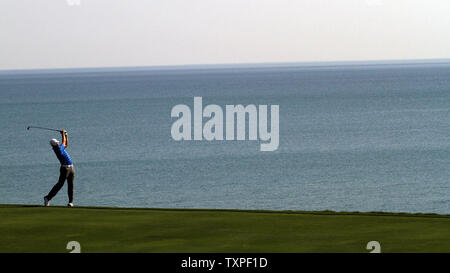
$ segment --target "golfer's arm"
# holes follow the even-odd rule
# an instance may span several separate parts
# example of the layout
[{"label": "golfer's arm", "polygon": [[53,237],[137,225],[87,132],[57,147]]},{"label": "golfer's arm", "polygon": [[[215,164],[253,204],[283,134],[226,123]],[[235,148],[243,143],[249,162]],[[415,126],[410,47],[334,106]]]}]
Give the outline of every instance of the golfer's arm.
[{"label": "golfer's arm", "polygon": [[69,143],[68,138],[68,136],[66,132],[64,135],[65,142],[64,143],[65,147],[68,147]]},{"label": "golfer's arm", "polygon": [[68,138],[67,134],[62,132],[61,134],[62,136],[62,143],[64,146],[65,147],[69,146],[68,145]]}]

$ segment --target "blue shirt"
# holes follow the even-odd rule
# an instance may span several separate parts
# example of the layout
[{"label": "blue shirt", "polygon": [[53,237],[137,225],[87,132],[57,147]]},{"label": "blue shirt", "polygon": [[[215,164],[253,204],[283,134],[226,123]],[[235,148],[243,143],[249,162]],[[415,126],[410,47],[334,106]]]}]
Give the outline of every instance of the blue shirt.
[{"label": "blue shirt", "polygon": [[61,146],[52,146],[53,150],[61,164],[62,165],[72,165],[72,161],[68,153],[67,153],[63,144],[59,145]]}]

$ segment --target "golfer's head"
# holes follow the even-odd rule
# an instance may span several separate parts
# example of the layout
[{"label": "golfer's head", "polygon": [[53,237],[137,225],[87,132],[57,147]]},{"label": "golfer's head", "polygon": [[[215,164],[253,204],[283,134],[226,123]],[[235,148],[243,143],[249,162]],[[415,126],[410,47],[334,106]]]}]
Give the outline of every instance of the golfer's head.
[{"label": "golfer's head", "polygon": [[50,142],[50,144],[52,147],[59,146],[59,141],[56,139],[51,139]]}]

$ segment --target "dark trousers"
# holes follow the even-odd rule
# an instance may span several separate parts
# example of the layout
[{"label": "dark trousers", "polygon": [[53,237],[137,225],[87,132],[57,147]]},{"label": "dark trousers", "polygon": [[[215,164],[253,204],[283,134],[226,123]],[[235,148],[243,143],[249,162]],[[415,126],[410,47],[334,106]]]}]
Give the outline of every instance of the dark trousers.
[{"label": "dark trousers", "polygon": [[72,167],[65,167],[61,166],[60,170],[60,174],[58,182],[54,186],[46,197],[49,201],[50,200],[57,194],[64,184],[64,183],[67,178],[69,203],[73,203],[73,190],[75,174],[75,170],[73,166],[72,164]]}]

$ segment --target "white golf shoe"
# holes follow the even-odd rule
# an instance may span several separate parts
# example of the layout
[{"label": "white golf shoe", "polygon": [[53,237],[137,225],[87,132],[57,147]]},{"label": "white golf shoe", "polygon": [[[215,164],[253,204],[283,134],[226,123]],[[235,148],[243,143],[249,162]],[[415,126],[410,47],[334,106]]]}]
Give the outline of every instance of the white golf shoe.
[{"label": "white golf shoe", "polygon": [[73,207],[73,203],[68,203],[67,206],[69,207]]},{"label": "white golf shoe", "polygon": [[50,206],[50,200],[46,197],[44,197],[44,206]]}]

